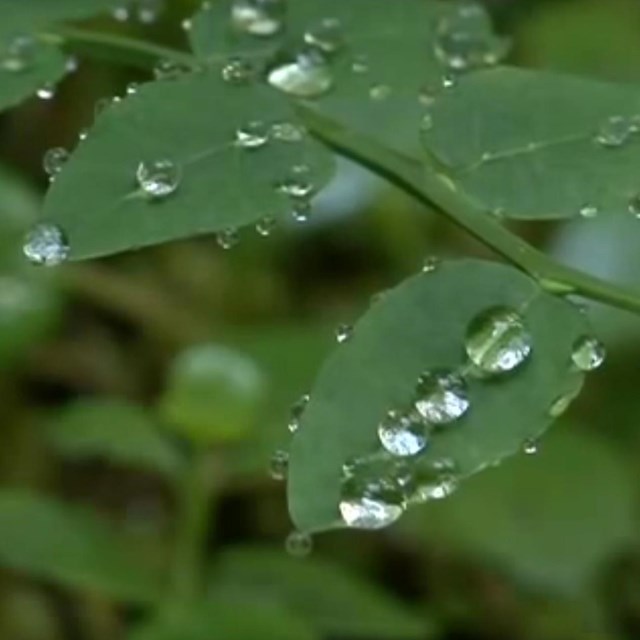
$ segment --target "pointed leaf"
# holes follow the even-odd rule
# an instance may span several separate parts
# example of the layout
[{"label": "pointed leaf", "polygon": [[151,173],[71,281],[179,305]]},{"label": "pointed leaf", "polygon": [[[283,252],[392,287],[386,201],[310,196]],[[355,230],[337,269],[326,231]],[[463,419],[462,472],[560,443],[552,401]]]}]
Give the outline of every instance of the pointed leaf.
[{"label": "pointed leaf", "polygon": [[[570,366],[574,342],[586,331],[584,318],[574,306],[542,291],[533,280],[512,268],[495,263],[469,260],[443,264],[432,273],[421,273],[386,294],[355,326],[352,338],[336,350],[323,367],[311,393],[311,399],[291,446],[288,493],[290,513],[297,527],[303,530],[320,530],[340,525],[338,506],[340,500],[342,467],[349,459],[379,450],[377,426],[390,410],[409,408],[414,397],[417,378],[426,370],[444,369],[462,370],[468,386],[469,410],[457,421],[438,430],[415,464],[430,464],[447,459],[454,461],[459,477],[468,476],[520,450],[527,439],[537,438],[550,424],[549,408],[558,398],[577,392],[583,377]],[[492,307],[507,307],[518,310],[531,337],[532,356],[513,372],[487,378],[474,375],[466,368],[465,339],[471,320]]]},{"label": "pointed leaf", "polygon": [[[601,213],[630,215],[630,202],[640,191],[635,168],[640,158],[640,139],[636,117],[640,111],[640,94],[633,85],[616,85],[575,77],[508,68],[502,68],[469,75],[461,79],[457,87],[443,94],[431,108],[432,127],[424,135],[425,148],[459,190],[477,202],[479,208],[515,218],[560,218]],[[606,131],[609,118],[627,118],[627,125],[608,127],[616,132],[609,143],[600,143],[595,139]],[[620,145],[613,139],[620,135]]]}]

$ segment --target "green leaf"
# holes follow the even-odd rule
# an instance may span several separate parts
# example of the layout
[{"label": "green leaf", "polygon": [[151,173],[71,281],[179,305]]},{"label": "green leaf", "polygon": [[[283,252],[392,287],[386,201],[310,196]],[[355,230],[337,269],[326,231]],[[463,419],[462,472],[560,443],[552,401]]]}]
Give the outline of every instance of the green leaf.
[{"label": "green leaf", "polygon": [[462,488],[451,499],[429,505],[409,519],[407,525],[415,534],[428,540],[455,546],[498,561],[517,576],[534,585],[574,593],[585,592],[604,561],[614,555],[633,539],[635,530],[635,490],[627,459],[615,452],[604,439],[588,432],[564,429],[564,425],[551,433],[543,442],[538,455],[510,461],[499,468],[490,470]]},{"label": "green leaf", "polygon": [[563,218],[595,213],[629,215],[630,203],[640,191],[634,168],[640,157],[640,139],[636,132],[636,123],[630,120],[624,141],[618,146],[601,144],[595,140],[611,117],[634,118],[640,111],[640,94],[634,86],[610,84],[567,76],[509,68],[501,68],[469,75],[461,79],[458,86],[437,99],[431,110],[432,126],[424,135],[424,142],[433,162],[437,163],[459,190],[475,201],[479,209],[514,218]]},{"label": "green leaf", "polygon": [[[342,27],[345,45],[330,58],[330,70],[333,80],[332,90],[307,103],[344,125],[376,139],[395,150],[415,153],[419,148],[419,129],[426,108],[420,99],[427,101],[442,90],[442,80],[447,71],[436,55],[434,48],[435,32],[441,20],[455,11],[460,4],[419,0],[405,0],[394,2],[383,0],[311,0],[289,3],[285,27],[278,36],[269,38],[254,37],[235,31],[231,21],[231,0],[220,0],[195,16],[191,33],[191,44],[196,54],[208,61],[222,61],[231,54],[242,55],[252,59],[261,73],[284,60],[290,60],[301,47],[305,33],[317,27],[327,18],[337,19]],[[477,22],[490,32],[490,21],[479,4],[477,10]]]},{"label": "green leaf", "polygon": [[[69,237],[72,259],[88,258],[204,233],[220,231],[258,221],[263,217],[290,214],[296,203],[276,187],[289,178],[294,167],[303,164],[309,167],[308,178],[315,190],[321,188],[332,174],[332,159],[322,147],[306,137],[300,143],[274,140],[260,148],[244,149],[236,145],[236,131],[254,121],[261,121],[268,125],[292,120],[291,110],[283,98],[263,87],[229,84],[217,73],[202,73],[142,86],[136,94],[114,104],[100,115],[87,140],[80,145],[48,192],[44,207],[44,218],[61,226]],[[135,178],[139,164],[168,159],[182,169],[177,191],[167,197],[152,199],[143,192]]]},{"label": "green leaf", "polygon": [[585,320],[574,306],[542,291],[534,281],[514,269],[495,263],[470,260],[443,264],[434,271],[415,276],[385,295],[355,326],[353,337],[335,351],[325,364],[311,392],[311,400],[292,443],[289,470],[289,509],[296,526],[302,530],[321,530],[341,525],[338,513],[343,465],[354,457],[366,455],[379,449],[377,427],[389,410],[408,408],[413,398],[417,379],[424,371],[445,368],[459,370],[465,365],[464,344],[470,322],[480,313],[497,306],[518,309],[531,336],[532,356],[514,373],[485,379],[466,372],[470,408],[459,421],[435,434],[426,452],[418,457],[417,464],[430,466],[447,459],[454,462],[458,476],[464,478],[520,450],[526,440],[539,437],[551,423],[550,408],[558,398],[576,394],[583,377],[570,366],[574,342],[586,332]]},{"label": "green leaf", "polygon": [[318,640],[316,636],[303,621],[278,605],[262,601],[254,601],[249,599],[219,598],[210,599],[193,606],[178,617],[161,616],[156,620],[142,626],[129,635],[129,640],[210,640],[214,638],[224,638],[224,640],[256,640],[256,638],[276,638],[280,640]]},{"label": "green leaf", "polygon": [[315,557],[302,560],[288,556],[282,551],[254,548],[237,548],[225,552],[217,561],[212,577],[211,586],[214,593],[242,593],[279,602],[287,606],[325,636],[369,638],[424,638],[428,625],[425,620],[410,611],[389,595],[354,575],[349,574],[341,567]]},{"label": "green leaf", "polygon": [[49,441],[62,455],[74,459],[83,459],[93,457],[105,458],[110,462],[161,473],[171,477],[175,476],[181,469],[184,461],[178,452],[160,433],[157,425],[145,409],[121,400],[104,398],[82,399],[64,408],[48,427],[47,436]]},{"label": "green leaf", "polygon": [[56,581],[74,588],[94,590],[119,600],[146,603],[155,599],[159,591],[158,576],[146,566],[140,564],[127,550],[122,541],[107,524],[88,512],[66,506],[25,491],[6,489],[0,493],[0,564],[48,580]]}]

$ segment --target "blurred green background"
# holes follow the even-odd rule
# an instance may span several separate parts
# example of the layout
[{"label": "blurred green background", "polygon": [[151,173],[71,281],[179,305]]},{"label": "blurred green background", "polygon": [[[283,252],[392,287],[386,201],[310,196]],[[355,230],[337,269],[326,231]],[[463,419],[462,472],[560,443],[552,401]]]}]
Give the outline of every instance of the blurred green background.
[{"label": "blurred green background", "polygon": [[[20,254],[21,236],[35,218],[46,182],[41,155],[52,146],[73,147],[101,98],[124,94],[127,83],[146,79],[139,71],[84,60],[51,101],[33,100],[0,117],[0,478],[0,639],[5,640],[102,640],[124,638],[301,638],[430,638],[446,640],[610,640],[640,637],[639,418],[640,324],[636,318],[602,308],[592,308],[595,328],[610,350],[606,366],[589,380],[585,392],[532,456],[523,455],[470,481],[449,499],[413,511],[392,529],[377,533],[341,532],[320,536],[309,559],[291,558],[283,550],[289,527],[284,486],[268,476],[271,452],[287,444],[291,405],[311,387],[316,370],[334,345],[334,326],[355,320],[368,306],[370,297],[416,271],[427,255],[491,257],[475,241],[357,167],[343,162],[334,184],[318,199],[310,222],[281,224],[268,238],[244,229],[239,244],[226,252],[208,237],[44,272],[25,265]],[[627,82],[640,82],[640,3],[635,0],[494,0],[488,3],[501,31],[514,37],[513,64],[554,69]],[[639,289],[640,245],[635,220],[601,219],[563,224],[516,225],[517,231],[561,260]],[[177,585],[189,567],[205,576],[207,597],[200,628],[168,635],[146,624],[146,589],[131,578],[113,550],[116,545],[153,574],[173,573]],[[174,490],[188,456],[207,461],[201,470],[216,496],[207,514],[205,552],[196,557],[173,557],[171,548],[189,511]],[[155,23],[101,21],[94,26],[180,46],[184,37],[178,25],[196,3],[175,0]],[[109,536],[87,524],[86,518],[110,522]],[[206,632],[206,615],[216,620],[216,634]],[[48,500],[60,498],[62,512]],[[75,524],[86,534],[73,537]]]}]

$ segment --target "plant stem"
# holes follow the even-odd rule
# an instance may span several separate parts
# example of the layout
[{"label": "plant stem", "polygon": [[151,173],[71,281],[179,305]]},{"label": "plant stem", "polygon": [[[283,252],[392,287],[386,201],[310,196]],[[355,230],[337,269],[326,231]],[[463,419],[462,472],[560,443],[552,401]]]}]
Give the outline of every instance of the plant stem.
[{"label": "plant stem", "polygon": [[540,285],[551,293],[565,295],[573,294],[633,312],[640,315],[640,295],[575,269],[558,263],[509,230],[499,221],[484,211],[478,210],[474,203],[458,190],[452,181],[429,164],[397,153],[327,118],[316,111],[299,105],[298,112],[309,129],[316,137],[339,153],[369,168],[428,206],[436,209],[514,265],[538,281]]}]

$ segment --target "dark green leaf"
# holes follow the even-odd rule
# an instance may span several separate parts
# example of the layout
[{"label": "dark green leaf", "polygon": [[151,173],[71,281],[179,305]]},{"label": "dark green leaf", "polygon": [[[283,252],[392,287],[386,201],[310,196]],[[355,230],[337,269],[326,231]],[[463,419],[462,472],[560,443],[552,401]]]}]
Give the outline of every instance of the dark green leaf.
[{"label": "dark green leaf", "polygon": [[176,449],[162,436],[152,418],[143,408],[115,399],[96,399],[79,400],[64,408],[47,430],[48,440],[65,456],[76,459],[91,457],[100,457],[114,463],[162,473],[173,477],[181,468],[183,461]]},{"label": "dark green leaf", "polygon": [[320,632],[329,637],[388,638],[425,638],[427,622],[408,610],[389,595],[337,566],[317,558],[307,558],[303,560],[286,555],[284,551],[277,552],[258,548],[238,548],[226,552],[218,560],[213,573],[211,585],[214,593],[237,592],[274,600],[285,604]]},{"label": "dark green leaf", "polygon": [[[457,87],[443,94],[431,108],[432,126],[424,135],[425,145],[432,158],[455,184],[457,188],[475,201],[480,209],[515,218],[558,218],[615,213],[630,215],[631,202],[640,192],[635,167],[640,157],[640,138],[637,133],[638,122],[632,119],[640,112],[640,94],[634,86],[608,84],[575,77],[507,68],[500,68],[469,75],[461,79]],[[602,144],[596,140],[612,117],[629,118],[628,126],[623,126],[621,143]]]},{"label": "dark green leaf", "polygon": [[[225,82],[217,72],[183,76],[176,80],[153,83],[141,87],[137,93],[108,108],[98,119],[87,140],[81,144],[54,183],[47,196],[44,211],[45,218],[61,226],[69,237],[72,259],[88,258],[203,233],[219,231],[252,223],[264,217],[290,214],[293,208],[291,198],[278,190],[277,185],[286,180],[295,165],[308,165],[310,181],[316,189],[322,187],[332,173],[332,159],[321,146],[307,139],[301,142],[272,141],[261,148],[243,149],[236,144],[236,130],[256,120],[269,124],[292,120],[290,108],[282,97],[262,87],[233,85]],[[153,162],[167,158],[181,168],[182,176],[176,191],[168,197],[151,200],[136,182],[136,172],[141,162]]]},{"label": "dark green leaf", "polygon": [[66,506],[24,491],[7,489],[0,493],[0,564],[45,579],[59,582],[75,588],[96,590],[118,600],[140,602],[149,602],[158,595],[158,576],[136,560],[127,550],[122,541],[108,525],[88,512]]},{"label": "dark green leaf", "polygon": [[570,367],[573,344],[586,330],[583,316],[569,303],[543,292],[533,280],[513,269],[493,262],[469,261],[445,263],[431,273],[420,274],[391,291],[366,314],[355,327],[353,337],[328,359],[311,392],[311,400],[291,447],[289,482],[289,508],[296,526],[303,530],[319,530],[339,525],[338,504],[340,500],[342,467],[350,458],[370,453],[378,449],[377,426],[389,410],[407,407],[414,396],[416,381],[423,371],[444,368],[458,370],[465,364],[464,343],[470,321],[490,307],[503,306],[519,309],[532,339],[532,357],[512,374],[485,379],[466,374],[470,404],[468,412],[454,425],[437,433],[419,462],[429,463],[449,459],[455,463],[459,476],[466,477],[520,450],[526,440],[538,437],[551,424],[550,407],[558,398],[576,393],[583,377]]}]

